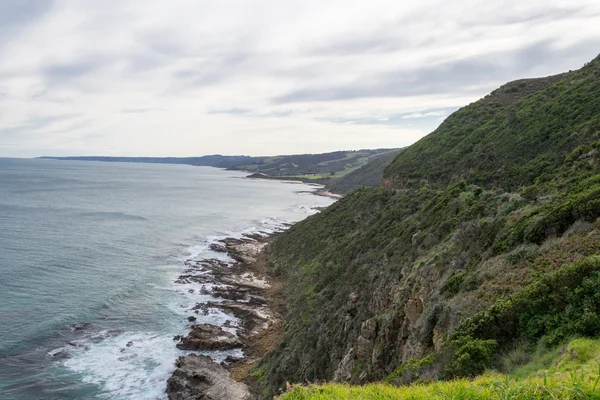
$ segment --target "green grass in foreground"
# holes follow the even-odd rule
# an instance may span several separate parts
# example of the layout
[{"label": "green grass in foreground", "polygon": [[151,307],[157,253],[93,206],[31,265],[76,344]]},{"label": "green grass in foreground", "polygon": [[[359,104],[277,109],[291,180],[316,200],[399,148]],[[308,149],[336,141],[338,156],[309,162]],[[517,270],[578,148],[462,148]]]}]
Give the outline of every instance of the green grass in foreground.
[{"label": "green grass in foreground", "polygon": [[[518,400],[541,399],[600,399],[600,340],[584,339],[575,339],[566,346],[548,353],[554,358],[550,361],[541,364],[539,359],[535,359],[529,364],[515,371],[511,374],[487,373],[472,380],[462,379],[415,384],[411,386],[397,387],[384,384],[374,384],[362,386],[353,386],[341,384],[332,384],[304,387],[298,385],[278,398],[282,400],[310,400],[355,399],[381,400],[387,399],[434,400],[440,399],[479,400],[513,399]],[[537,366],[548,367],[541,370],[532,370]]]}]

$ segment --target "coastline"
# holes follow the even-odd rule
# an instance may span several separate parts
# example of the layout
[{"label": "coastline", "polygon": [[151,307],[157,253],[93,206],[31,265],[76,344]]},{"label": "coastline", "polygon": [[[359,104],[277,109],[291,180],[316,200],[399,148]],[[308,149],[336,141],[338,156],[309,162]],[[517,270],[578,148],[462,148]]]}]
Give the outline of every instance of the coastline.
[{"label": "coastline", "polygon": [[[227,262],[216,259],[186,260],[186,269],[176,282],[185,284],[196,283],[198,292],[205,296],[209,296],[211,300],[200,302],[193,308],[193,313],[187,318],[190,323],[188,333],[174,338],[179,349],[193,352],[176,360],[176,369],[167,383],[167,395],[170,400],[179,400],[196,398],[219,399],[251,399],[260,397],[258,383],[249,373],[254,363],[276,345],[280,339],[283,299],[279,291],[281,283],[269,273],[264,248],[291,225],[287,225],[271,233],[244,234],[240,237],[230,237],[214,241],[210,246],[212,251],[223,254],[232,261]],[[228,319],[221,324],[198,323],[201,318],[214,311],[228,315]],[[194,351],[206,352],[210,350],[232,352],[219,363],[205,355],[196,355]]]}]

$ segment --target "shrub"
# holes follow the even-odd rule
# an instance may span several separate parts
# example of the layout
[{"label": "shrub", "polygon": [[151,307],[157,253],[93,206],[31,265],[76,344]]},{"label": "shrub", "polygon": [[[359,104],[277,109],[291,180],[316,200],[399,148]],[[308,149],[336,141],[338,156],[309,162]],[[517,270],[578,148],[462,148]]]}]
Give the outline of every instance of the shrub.
[{"label": "shrub", "polygon": [[491,358],[487,358],[488,350],[496,346],[500,349],[505,348],[518,339],[532,342],[543,337],[545,343],[551,346],[558,344],[572,335],[594,336],[600,331],[600,256],[591,256],[544,277],[510,296],[499,300],[485,310],[462,322],[451,337],[453,351],[452,360],[447,371],[450,376],[472,376],[473,371],[480,371],[490,364]]},{"label": "shrub", "polygon": [[455,348],[453,360],[446,368],[445,373],[446,377],[473,377],[483,372],[490,364],[497,348],[497,341],[490,339],[486,340],[474,339],[467,337],[462,337],[452,342],[452,346]]}]

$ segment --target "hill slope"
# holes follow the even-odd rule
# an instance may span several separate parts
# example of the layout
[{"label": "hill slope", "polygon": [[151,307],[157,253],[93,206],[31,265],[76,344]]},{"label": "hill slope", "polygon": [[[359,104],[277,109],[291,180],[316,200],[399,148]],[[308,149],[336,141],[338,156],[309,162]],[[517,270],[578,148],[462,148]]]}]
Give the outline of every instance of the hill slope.
[{"label": "hill slope", "polygon": [[286,382],[310,382],[326,380],[362,383],[391,377],[396,384],[444,377],[473,376],[496,364],[517,342],[526,344],[526,351],[540,341],[552,347],[570,336],[600,332],[599,262],[585,257],[600,253],[600,98],[600,58],[580,70],[540,80],[526,80],[506,85],[487,97],[460,110],[448,118],[436,131],[399,154],[383,175],[383,187],[357,190],[322,212],[292,227],[267,249],[274,273],[285,276],[286,312],[283,341],[253,371],[270,394],[285,386]]},{"label": "hill slope", "polygon": [[382,178],[384,169],[391,163],[401,150],[393,150],[379,155],[371,160],[365,165],[339,178],[332,181],[326,185],[326,190],[332,193],[343,194],[347,194],[361,187],[374,187],[378,186]]},{"label": "hill slope", "polygon": [[531,183],[546,172],[551,173],[563,164],[568,153],[581,144],[590,144],[590,137],[600,127],[600,98],[598,94],[600,83],[597,67],[598,59],[580,70],[551,77],[511,82],[496,90],[484,98],[455,112],[444,121],[438,129],[409,148],[386,169],[386,185],[396,187],[443,187],[449,183],[465,179],[471,183],[489,186],[495,185],[509,191]]},{"label": "hill slope", "polygon": [[248,162],[231,167],[232,170],[241,170],[264,174],[271,177],[282,178],[303,178],[309,180],[316,180],[327,181],[338,178],[367,164],[381,155],[390,151],[390,149],[377,149],[373,150],[341,151],[319,154],[284,155],[271,157],[262,157],[251,160]]}]

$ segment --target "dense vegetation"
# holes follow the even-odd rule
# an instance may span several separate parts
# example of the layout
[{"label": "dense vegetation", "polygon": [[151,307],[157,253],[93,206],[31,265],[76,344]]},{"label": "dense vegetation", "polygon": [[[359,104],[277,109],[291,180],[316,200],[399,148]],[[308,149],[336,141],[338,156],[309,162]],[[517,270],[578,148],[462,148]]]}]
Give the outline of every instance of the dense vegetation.
[{"label": "dense vegetation", "polygon": [[438,129],[409,148],[386,169],[387,183],[392,186],[415,187],[425,186],[442,187],[451,182],[465,179],[474,184],[499,187],[509,191],[547,179],[546,174],[552,175],[566,161],[566,157],[581,145],[596,148],[600,126],[600,109],[598,59],[579,70],[553,77],[513,82],[503,86],[483,99],[459,110],[447,118]]},{"label": "dense vegetation", "polygon": [[297,224],[267,249],[275,272],[286,277],[287,310],[283,342],[253,369],[269,395],[287,384],[333,380],[360,383],[386,379],[395,385],[454,376],[471,376],[496,366],[520,342],[525,355],[541,342],[553,347],[571,335],[589,336],[600,333],[599,260],[593,256],[600,253],[600,57],[579,70],[553,77],[512,82],[450,116],[435,132],[400,153],[385,170],[382,187],[357,190],[319,214]]}]

